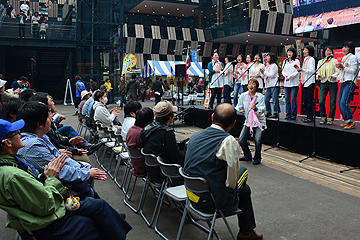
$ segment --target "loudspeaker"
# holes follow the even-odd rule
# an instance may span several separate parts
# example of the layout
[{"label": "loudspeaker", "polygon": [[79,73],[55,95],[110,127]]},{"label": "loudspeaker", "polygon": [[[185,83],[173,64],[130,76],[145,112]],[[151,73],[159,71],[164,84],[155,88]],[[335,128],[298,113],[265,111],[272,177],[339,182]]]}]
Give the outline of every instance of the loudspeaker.
[{"label": "loudspeaker", "polygon": [[208,64],[211,60],[211,57],[202,57],[202,69],[207,69],[208,68]]},{"label": "loudspeaker", "polygon": [[179,65],[175,65],[175,77],[185,77],[186,75],[186,65],[184,64],[177,64]]}]

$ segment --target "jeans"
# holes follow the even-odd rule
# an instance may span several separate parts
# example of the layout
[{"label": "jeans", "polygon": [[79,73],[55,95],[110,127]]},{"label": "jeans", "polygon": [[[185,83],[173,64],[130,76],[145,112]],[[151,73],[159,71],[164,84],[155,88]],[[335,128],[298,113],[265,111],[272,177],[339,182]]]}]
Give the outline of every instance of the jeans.
[{"label": "jeans", "polygon": [[232,88],[228,85],[224,85],[224,103],[228,103],[231,104],[231,97],[230,99],[231,90]]},{"label": "jeans", "polygon": [[23,24],[19,23],[19,38],[23,37],[24,39],[25,35],[25,24]]},{"label": "jeans", "polygon": [[234,86],[234,100],[233,98],[234,103],[234,107],[236,107],[238,103],[239,92],[239,90],[241,94],[242,87],[240,83],[235,83]]},{"label": "jeans", "polygon": [[126,96],[125,95],[121,95],[120,98],[120,107],[123,107],[123,104],[126,104]]},{"label": "jeans", "polygon": [[54,240],[69,239],[80,239],[97,240],[114,239],[125,240],[127,234],[131,229],[131,227],[108,203],[101,199],[86,198],[80,202],[80,208],[74,211],[67,211],[65,216],[57,220],[45,228],[38,230],[32,232],[37,240],[46,240],[50,239]]},{"label": "jeans", "polygon": [[[338,102],[339,109],[343,119],[345,123],[352,123],[354,122],[351,109],[349,105],[351,100],[351,96],[353,93],[356,87],[356,85],[351,83],[353,82],[351,81],[347,81],[343,83],[342,83],[339,91]],[[351,89],[350,87],[351,84]]]},{"label": "jeans", "polygon": [[298,86],[296,87],[285,87],[285,93],[286,111],[286,117],[289,118],[296,118],[297,114],[297,96],[299,88]]},{"label": "jeans", "polygon": [[[62,127],[56,130],[59,132],[59,134],[68,138],[78,137],[80,135],[70,126],[66,126]],[[76,145],[77,147],[81,147],[85,145],[87,142],[84,138],[83,142]]]},{"label": "jeans", "polygon": [[241,94],[248,91],[248,85],[241,85],[241,91],[240,92]]},{"label": "jeans", "polygon": [[[241,147],[244,153],[244,156],[246,160],[251,160],[252,156],[248,146],[248,138],[250,135],[250,127],[248,127],[244,125],[242,130],[240,134],[239,141]],[[259,162],[262,160],[261,159],[262,137],[263,133],[259,127],[253,127],[254,138],[255,146],[255,152],[254,159],[253,157],[254,162]]]},{"label": "jeans", "polygon": [[211,88],[211,96],[209,106],[210,104],[210,108],[213,108],[213,104],[215,99],[215,95],[217,98],[217,104],[218,106],[221,102],[221,100],[222,88]]},{"label": "jeans", "polygon": [[107,101],[106,105],[109,105],[111,103],[112,99],[111,98],[112,96],[111,92],[107,92],[108,103]]},{"label": "jeans", "polygon": [[118,125],[120,122],[115,116],[115,120],[114,118],[113,123],[114,125]]},{"label": "jeans", "polygon": [[265,94],[265,99],[266,113],[271,113],[271,109],[270,100],[272,97],[273,101],[273,106],[274,114],[278,114],[279,112],[279,101],[278,96],[280,88],[281,87],[269,87],[271,88],[267,88]]},{"label": "jeans", "polygon": [[330,94],[330,107],[329,118],[331,118],[333,120],[335,116],[336,106],[336,100],[338,88],[338,83],[336,82],[332,83],[328,81],[324,82],[326,83],[320,83],[320,95],[319,99],[320,117],[322,118],[326,118],[327,116],[325,106],[325,101],[328,94],[329,92]]},{"label": "jeans", "polygon": [[305,114],[306,114],[308,119],[313,119],[314,115],[314,93],[315,83],[312,84],[307,87],[304,87],[304,98]]}]

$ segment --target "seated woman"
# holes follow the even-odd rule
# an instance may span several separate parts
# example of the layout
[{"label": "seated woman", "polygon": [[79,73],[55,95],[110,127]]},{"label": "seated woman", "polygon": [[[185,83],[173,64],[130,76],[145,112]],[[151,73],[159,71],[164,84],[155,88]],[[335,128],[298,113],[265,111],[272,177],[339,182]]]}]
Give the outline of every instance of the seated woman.
[{"label": "seated woman", "polygon": [[[153,112],[149,107],[145,107],[145,108],[138,110],[140,111],[136,114],[136,118],[135,123],[128,131],[126,137],[126,144],[128,147],[137,148],[142,148],[144,147],[144,143],[142,141],[140,137],[140,133],[143,129],[145,127],[152,122],[153,122],[154,117],[154,113]],[[146,169],[145,162],[144,158],[138,159],[133,159],[132,157],[131,161],[133,168],[133,175],[134,175],[138,177],[142,177],[146,176]]]},{"label": "seated woman", "polygon": [[[147,126],[141,131],[140,135],[141,139],[144,144],[144,152],[148,154],[153,154],[156,156],[160,156],[165,163],[174,164],[178,164],[184,167],[185,150],[180,150],[176,142],[174,131],[168,126],[173,122],[174,118],[174,114],[177,110],[177,107],[173,106],[169,101],[163,100],[158,103],[153,109],[155,117],[155,121]],[[145,167],[150,181],[162,183],[164,177],[159,167]],[[173,184],[176,185],[184,183],[182,179],[173,179]]]},{"label": "seated woman", "polygon": [[[113,124],[114,119],[119,116],[119,110],[115,107],[109,111],[107,109],[105,105],[108,101],[106,92],[101,90],[102,91],[97,91],[94,95],[94,99],[95,101],[93,105],[93,117],[95,121],[99,121],[104,125],[109,128],[112,128],[116,133],[116,131],[121,132],[121,127]],[[104,135],[100,130],[100,135],[101,137]]]}]

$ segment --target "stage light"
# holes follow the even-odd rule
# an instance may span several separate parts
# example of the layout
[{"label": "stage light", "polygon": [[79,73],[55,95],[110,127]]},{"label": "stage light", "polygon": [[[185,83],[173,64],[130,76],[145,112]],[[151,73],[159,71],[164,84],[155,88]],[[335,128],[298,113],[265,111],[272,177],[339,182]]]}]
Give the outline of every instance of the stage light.
[{"label": "stage light", "polygon": [[138,12],[140,12],[139,8],[137,11]]},{"label": "stage light", "polygon": [[287,41],[290,39],[286,38]]},{"label": "stage light", "polygon": [[182,16],[184,16],[184,13],[182,13]]},{"label": "stage light", "polygon": [[283,45],[282,41],[280,44],[281,45]]},{"label": "stage light", "polygon": [[177,12],[178,11],[181,9],[177,8]]},{"label": "stage light", "polygon": [[168,14],[169,15],[170,15],[169,11]]},{"label": "stage light", "polygon": [[161,6],[161,10],[162,9],[165,7]]},{"label": "stage light", "polygon": [[144,5],[145,9],[147,6],[148,5]]},{"label": "stage light", "polygon": [[250,37],[250,34],[248,34],[248,37]]},{"label": "stage light", "polygon": [[155,11],[151,12],[154,14],[155,14]]},{"label": "stage light", "polygon": [[194,12],[194,9],[191,11]]},{"label": "stage light", "polygon": [[245,41],[248,42],[248,40]]}]

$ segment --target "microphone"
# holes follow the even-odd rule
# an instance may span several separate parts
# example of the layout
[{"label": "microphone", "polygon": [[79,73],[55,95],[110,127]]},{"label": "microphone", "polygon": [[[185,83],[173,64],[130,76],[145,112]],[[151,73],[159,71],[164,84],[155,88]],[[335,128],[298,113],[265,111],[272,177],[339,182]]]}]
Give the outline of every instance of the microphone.
[{"label": "microphone", "polygon": [[332,59],[334,55],[332,54],[328,56],[327,59],[328,61],[331,57]]},{"label": "microphone", "polygon": [[253,60],[254,64],[256,62],[261,62],[261,60]]},{"label": "microphone", "polygon": [[288,61],[291,57],[292,56],[288,56],[284,61]]},{"label": "microphone", "polygon": [[234,60],[230,63],[237,63],[237,60]]}]

